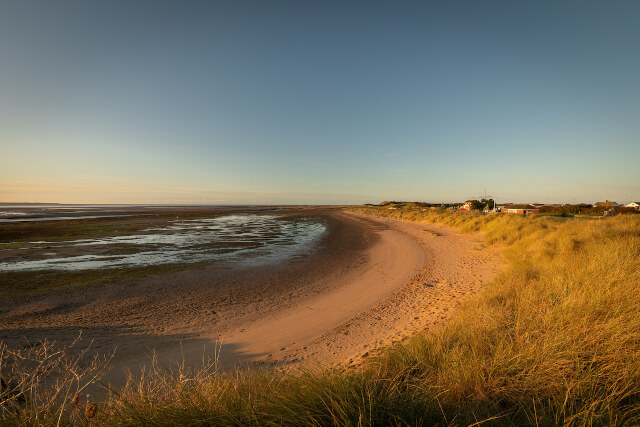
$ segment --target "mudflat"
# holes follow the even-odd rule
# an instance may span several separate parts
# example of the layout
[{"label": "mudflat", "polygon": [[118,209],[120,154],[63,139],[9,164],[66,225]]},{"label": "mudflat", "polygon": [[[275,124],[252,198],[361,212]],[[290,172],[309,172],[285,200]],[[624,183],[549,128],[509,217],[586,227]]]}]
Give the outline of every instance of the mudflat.
[{"label": "mudflat", "polygon": [[123,382],[125,369],[135,371],[148,364],[152,353],[165,365],[177,362],[196,364],[218,352],[221,366],[225,368],[247,363],[265,363],[280,366],[303,365],[354,365],[373,351],[435,324],[454,310],[464,299],[480,290],[501,268],[500,248],[484,246],[481,235],[462,235],[442,226],[394,221],[329,210],[314,210],[311,214],[325,217],[328,231],[312,251],[278,263],[238,268],[220,262],[184,269],[117,280],[98,286],[62,288],[38,293],[8,297],[0,305],[0,339],[12,347],[31,345],[43,339],[54,340],[60,344],[69,344],[82,332],[84,342],[93,341],[92,350],[106,353],[115,350],[114,367],[106,380],[116,384]]}]

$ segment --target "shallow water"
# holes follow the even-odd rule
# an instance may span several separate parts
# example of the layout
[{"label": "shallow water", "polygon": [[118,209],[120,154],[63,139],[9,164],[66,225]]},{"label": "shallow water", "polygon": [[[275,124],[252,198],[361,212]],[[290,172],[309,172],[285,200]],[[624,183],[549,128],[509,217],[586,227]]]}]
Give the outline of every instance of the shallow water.
[{"label": "shallow water", "polygon": [[[201,219],[169,221],[166,226],[149,228],[135,234],[92,239],[85,239],[60,242],[34,241],[24,246],[25,253],[30,252],[29,259],[0,262],[0,271],[75,270],[144,266],[174,263],[191,263],[221,260],[233,262],[268,263],[296,256],[310,250],[326,231],[326,224],[319,218],[277,216],[277,215],[236,214]],[[7,244],[0,244],[0,255]]]}]

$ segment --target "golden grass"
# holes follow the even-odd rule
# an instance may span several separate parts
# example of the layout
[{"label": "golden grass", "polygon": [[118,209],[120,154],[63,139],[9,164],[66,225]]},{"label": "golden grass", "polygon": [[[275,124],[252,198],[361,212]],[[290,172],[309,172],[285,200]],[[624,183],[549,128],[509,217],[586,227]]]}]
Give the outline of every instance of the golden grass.
[{"label": "golden grass", "polygon": [[[394,217],[401,220],[440,222],[465,231],[484,231],[488,242],[507,245],[508,268],[478,296],[468,302],[440,327],[420,334],[374,357],[359,369],[351,371],[326,370],[288,373],[260,370],[219,373],[213,363],[196,370],[167,371],[156,367],[139,378],[132,378],[126,387],[110,395],[91,422],[104,425],[175,424],[224,425],[471,425],[484,423],[498,425],[640,425],[640,215],[604,219],[533,217],[421,211],[409,205],[402,209],[360,208],[360,213]],[[43,413],[33,410],[16,418],[13,412],[4,412],[6,422],[31,420],[28,414]],[[76,424],[84,421],[69,415],[63,421]],[[57,419],[39,417],[38,422],[55,424]]]}]

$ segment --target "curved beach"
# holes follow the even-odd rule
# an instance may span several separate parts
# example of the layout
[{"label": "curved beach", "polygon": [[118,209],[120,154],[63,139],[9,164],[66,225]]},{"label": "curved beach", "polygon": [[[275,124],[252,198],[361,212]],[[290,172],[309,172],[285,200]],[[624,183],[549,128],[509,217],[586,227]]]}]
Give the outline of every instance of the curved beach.
[{"label": "curved beach", "polygon": [[12,300],[3,305],[0,316],[0,327],[4,342],[13,347],[48,339],[63,344],[71,342],[81,330],[84,340],[93,340],[93,349],[106,353],[115,350],[114,368],[107,378],[107,382],[122,383],[125,369],[135,371],[148,363],[153,353],[165,367],[179,361],[194,366],[219,351],[221,366],[225,368],[251,362],[285,365],[298,364],[347,365],[356,363],[372,351],[432,325],[452,311],[465,297],[474,293],[500,269],[499,249],[483,247],[480,236],[457,234],[446,227],[402,222],[336,212],[315,212],[327,218],[329,231],[314,251],[279,264],[246,268],[241,271],[220,264],[174,273],[147,277],[98,288]]}]

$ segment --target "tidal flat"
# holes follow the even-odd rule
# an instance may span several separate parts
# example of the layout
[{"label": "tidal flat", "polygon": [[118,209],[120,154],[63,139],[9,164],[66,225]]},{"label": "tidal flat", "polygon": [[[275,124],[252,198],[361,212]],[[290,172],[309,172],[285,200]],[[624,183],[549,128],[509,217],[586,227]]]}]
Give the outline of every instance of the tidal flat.
[{"label": "tidal flat", "polygon": [[209,262],[262,263],[274,262],[310,249],[326,230],[326,226],[319,217],[278,213],[227,212],[221,213],[198,213],[189,212],[149,215],[117,216],[60,220],[16,221],[0,223],[0,295],[16,295],[42,292],[62,288],[75,288],[112,283],[116,281],[203,267]]}]

